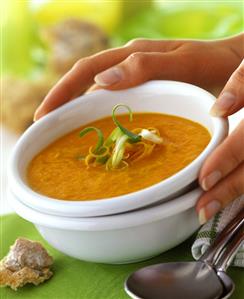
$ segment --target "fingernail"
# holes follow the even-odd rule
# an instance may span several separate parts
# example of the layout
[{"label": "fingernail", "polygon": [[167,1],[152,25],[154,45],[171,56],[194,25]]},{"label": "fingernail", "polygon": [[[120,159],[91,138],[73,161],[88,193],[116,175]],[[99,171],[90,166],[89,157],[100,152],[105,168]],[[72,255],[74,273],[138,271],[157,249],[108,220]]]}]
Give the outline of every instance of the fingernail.
[{"label": "fingernail", "polygon": [[222,116],[233,106],[236,100],[236,99],[235,95],[229,92],[224,92],[216,101],[214,105],[212,107],[210,111],[210,114],[213,116],[218,116],[216,117]]},{"label": "fingernail", "polygon": [[121,69],[117,67],[114,67],[96,75],[94,79],[97,84],[101,86],[108,86],[118,82],[122,79],[123,76],[122,71]]},{"label": "fingernail", "polygon": [[222,176],[220,171],[214,171],[211,173],[206,177],[202,179],[201,185],[203,190],[206,191],[213,187],[221,178]]},{"label": "fingernail", "polygon": [[42,108],[40,105],[36,110],[34,114],[33,120],[34,122],[38,120],[42,115]]},{"label": "fingernail", "polygon": [[203,225],[207,221],[204,208],[201,208],[198,214],[199,221],[200,225]]},{"label": "fingernail", "polygon": [[221,207],[221,205],[218,201],[214,200],[210,202],[205,206],[206,207],[201,208],[198,215],[199,219],[200,226],[207,222],[207,220],[212,218],[216,213],[220,211]]}]

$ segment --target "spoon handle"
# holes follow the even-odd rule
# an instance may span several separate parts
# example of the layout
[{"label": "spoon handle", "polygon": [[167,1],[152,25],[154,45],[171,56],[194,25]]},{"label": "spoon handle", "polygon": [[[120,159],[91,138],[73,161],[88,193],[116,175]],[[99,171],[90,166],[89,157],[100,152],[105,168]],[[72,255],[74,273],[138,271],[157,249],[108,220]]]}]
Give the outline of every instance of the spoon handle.
[{"label": "spoon handle", "polygon": [[206,251],[200,258],[199,260],[200,260],[211,265],[212,266],[215,264],[218,259],[221,252],[236,232],[244,223],[244,207],[227,225],[223,230],[219,233],[214,241]]},{"label": "spoon handle", "polygon": [[222,271],[225,272],[229,266],[231,262],[233,257],[234,257],[240,246],[244,240],[244,223],[239,229],[239,230],[236,234],[227,245],[224,251],[221,255],[219,259],[215,265],[215,269],[218,271]]}]

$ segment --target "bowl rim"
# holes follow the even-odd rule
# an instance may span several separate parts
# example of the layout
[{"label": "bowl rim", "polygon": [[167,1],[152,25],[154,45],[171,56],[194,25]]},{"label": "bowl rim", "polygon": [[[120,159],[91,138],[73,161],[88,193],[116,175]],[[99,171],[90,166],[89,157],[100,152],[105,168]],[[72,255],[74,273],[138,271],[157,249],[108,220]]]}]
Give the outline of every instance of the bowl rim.
[{"label": "bowl rim", "polygon": [[[112,91],[99,90],[90,94],[82,96],[64,105],[53,111],[31,126],[22,136],[18,141],[14,149],[10,158],[8,178],[11,191],[17,196],[21,195],[23,202],[33,208],[56,215],[73,217],[80,216],[84,217],[108,215],[108,210],[110,214],[124,212],[145,206],[156,202],[160,200],[160,191],[167,186],[167,190],[173,190],[177,191],[178,180],[185,182],[196,178],[198,173],[198,169],[201,165],[207,156],[223,139],[226,135],[228,130],[228,121],[223,118],[210,116],[213,123],[214,131],[211,139],[209,143],[199,156],[184,168],[170,177],[158,183],[143,189],[134,192],[119,196],[97,200],[81,201],[62,200],[48,197],[38,193],[33,190],[25,183],[17,169],[17,161],[20,159],[19,154],[21,147],[27,142],[30,135],[40,126],[63,113],[68,109],[73,109],[84,101],[89,101],[91,97],[98,95],[104,96]],[[210,100],[214,101],[215,97],[208,92],[201,88],[188,83],[174,81],[157,80],[150,81],[138,86],[123,91],[125,92],[139,90],[142,88],[153,88],[157,86],[162,88],[166,85],[171,85],[175,88],[183,86],[187,88],[194,89]],[[153,193],[154,200],[148,200]],[[131,198],[133,196],[133,202]]]},{"label": "bowl rim", "polygon": [[10,202],[15,211],[23,218],[37,225],[63,230],[105,231],[117,230],[137,226],[139,226],[156,222],[183,212],[190,209],[193,209],[198,199],[203,191],[198,187],[191,191],[170,201],[149,207],[142,208],[140,209],[119,214],[96,217],[67,217],[47,214],[36,210],[26,205],[15,195],[9,189],[8,192]]}]

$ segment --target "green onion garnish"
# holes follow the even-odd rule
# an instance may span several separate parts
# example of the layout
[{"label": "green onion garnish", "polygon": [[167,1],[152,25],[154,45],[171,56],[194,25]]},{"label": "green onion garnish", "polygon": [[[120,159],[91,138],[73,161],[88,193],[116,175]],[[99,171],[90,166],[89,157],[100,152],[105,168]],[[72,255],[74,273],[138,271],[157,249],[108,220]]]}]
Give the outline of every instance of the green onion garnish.
[{"label": "green onion garnish", "polygon": [[[94,148],[91,146],[86,156],[81,155],[76,158],[79,160],[83,160],[87,167],[100,165],[104,163],[106,170],[121,170],[127,168],[129,164],[144,158],[152,153],[152,151],[157,144],[161,144],[163,140],[160,136],[160,132],[154,128],[143,129],[139,128],[135,128],[132,132],[125,128],[117,119],[116,114],[115,116],[116,111],[119,107],[123,107],[127,109],[129,113],[129,120],[132,121],[133,117],[131,109],[127,105],[119,104],[112,109],[112,118],[116,127],[105,140],[102,131],[95,127],[88,127],[82,130],[79,134],[80,138],[92,131],[97,132],[98,140]],[[139,146],[136,145],[143,145],[143,147]]]},{"label": "green onion garnish", "polygon": [[123,135],[123,132],[121,131],[119,127],[116,127],[108,137],[105,141],[104,144],[104,146],[110,147],[110,146],[114,144],[112,143],[115,143],[117,139]]},{"label": "green onion garnish", "polygon": [[141,136],[137,134],[135,134],[122,126],[120,122],[117,119],[115,114],[116,110],[120,107],[124,107],[128,110],[129,114],[130,121],[134,120],[133,119],[132,111],[131,110],[129,106],[123,104],[119,104],[115,106],[112,111],[112,118],[115,124],[123,133],[129,137],[130,141],[135,142],[137,142],[141,140]]},{"label": "green onion garnish", "polygon": [[114,168],[118,167],[122,160],[124,155],[125,149],[125,147],[127,140],[130,138],[126,135],[122,135],[121,137],[116,140],[116,142],[115,147],[113,152],[111,164],[112,164],[112,168]]},{"label": "green onion garnish", "polygon": [[79,133],[80,138],[81,137],[82,137],[88,133],[92,131],[95,131],[97,133],[98,137],[98,141],[95,147],[94,152],[95,154],[99,154],[99,151],[102,147],[104,142],[104,138],[103,134],[101,130],[96,128],[97,127],[88,127],[84,129]]}]

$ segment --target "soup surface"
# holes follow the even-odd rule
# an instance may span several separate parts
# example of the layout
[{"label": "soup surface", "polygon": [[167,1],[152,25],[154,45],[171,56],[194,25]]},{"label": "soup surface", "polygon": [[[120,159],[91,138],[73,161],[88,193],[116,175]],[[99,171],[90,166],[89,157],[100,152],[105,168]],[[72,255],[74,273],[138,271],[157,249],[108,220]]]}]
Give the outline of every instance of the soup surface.
[{"label": "soup surface", "polygon": [[51,144],[37,155],[30,163],[27,173],[27,180],[32,189],[37,192],[56,199],[73,200],[87,200],[107,198],[121,195],[136,191],[148,187],[161,181],[171,176],[186,166],[191,162],[200,154],[210,141],[210,135],[206,128],[195,122],[182,118],[169,115],[154,113],[134,113],[133,122],[129,122],[128,115],[121,115],[117,117],[125,127],[129,129],[153,127],[157,128],[164,139],[165,143],[156,147],[151,155],[142,160],[136,162],[123,170],[118,170],[108,171],[103,167],[87,167],[84,162],[77,158],[87,152],[90,146],[94,145],[98,139],[94,132],[79,139],[79,131],[83,128],[89,126],[93,126],[101,129],[106,137],[114,128],[114,124],[110,116],[93,122],[70,133],[62,137]]}]

